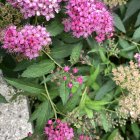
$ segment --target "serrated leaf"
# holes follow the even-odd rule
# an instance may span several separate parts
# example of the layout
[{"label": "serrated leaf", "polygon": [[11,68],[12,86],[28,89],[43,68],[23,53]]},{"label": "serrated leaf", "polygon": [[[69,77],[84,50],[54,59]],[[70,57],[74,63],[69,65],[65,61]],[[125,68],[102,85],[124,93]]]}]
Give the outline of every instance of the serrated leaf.
[{"label": "serrated leaf", "polygon": [[137,17],[136,24],[135,22],[135,27],[139,26],[140,24],[140,11]]},{"label": "serrated leaf", "polygon": [[113,13],[114,21],[115,27],[121,31],[125,33],[126,33],[126,31],[122,21],[120,17],[115,13]]},{"label": "serrated leaf", "polygon": [[107,140],[114,140],[114,139],[118,132],[118,129],[115,129],[110,135]]},{"label": "serrated leaf", "polygon": [[137,123],[133,123],[132,125],[131,123],[131,128],[136,138],[138,139],[140,135],[140,131],[139,127]]},{"label": "serrated leaf", "polygon": [[106,82],[96,93],[95,99],[97,100],[101,100],[104,96],[105,95],[117,86],[115,84],[112,80],[110,80]]},{"label": "serrated leaf", "polygon": [[7,78],[4,79],[10,84],[18,89],[20,89],[27,92],[37,95],[39,95],[41,93],[45,92],[44,88],[43,88],[39,85],[37,85],[33,83],[25,81],[24,81],[21,79]]},{"label": "serrated leaf", "polygon": [[48,25],[47,25],[46,29],[47,27],[47,31],[50,31],[48,32],[52,35],[50,36],[55,36],[61,33],[61,31],[62,33],[64,28],[62,23],[57,19],[56,19],[53,21]]},{"label": "serrated leaf", "polygon": [[93,85],[97,78],[100,72],[100,65],[98,65],[96,69],[92,72],[88,80],[88,85]]},{"label": "serrated leaf", "polygon": [[42,60],[42,61],[36,64],[34,64],[30,66],[22,73],[22,77],[34,78],[42,76],[51,72],[55,67],[55,65],[53,61],[47,60]]},{"label": "serrated leaf", "polygon": [[0,93],[0,103],[7,103],[7,101],[4,96],[3,97]]},{"label": "serrated leaf", "polygon": [[132,39],[137,40],[139,40],[140,38],[140,27],[138,27],[135,31],[133,35]]},{"label": "serrated leaf", "polygon": [[59,94],[63,103],[64,106],[67,102],[69,98],[69,90],[68,89],[65,81],[63,81],[60,86],[59,89]]},{"label": "serrated leaf", "polygon": [[51,113],[51,108],[50,104],[47,100],[45,101],[41,104],[40,104],[36,110],[34,111],[29,120],[29,122],[31,122],[35,120],[37,120],[36,123],[37,121],[36,128],[37,133],[38,131],[42,131],[44,127],[47,122],[47,121],[50,117]]},{"label": "serrated leaf", "polygon": [[57,47],[56,45],[53,49],[52,47],[51,54],[50,54],[53,58],[58,59],[59,59],[67,57],[71,54],[72,50],[74,47],[74,45],[65,44],[61,46],[59,46],[59,43]]},{"label": "serrated leaf", "polygon": [[130,1],[130,3],[128,5],[125,16],[124,21],[125,21],[129,18],[140,9],[140,7],[139,0],[134,0]]},{"label": "serrated leaf", "polygon": [[100,113],[101,117],[101,120],[103,128],[105,131],[106,132],[108,132],[110,128],[110,127],[105,114],[106,113],[102,112]]},{"label": "serrated leaf", "polygon": [[80,57],[81,49],[82,51],[83,44],[81,42],[77,44],[75,44],[75,46],[72,51],[72,53],[70,57],[70,61],[72,65],[73,64],[77,63]]},{"label": "serrated leaf", "polygon": [[89,119],[93,118],[93,111],[90,109],[86,107],[84,107],[84,109],[87,114],[88,118],[91,118]]}]

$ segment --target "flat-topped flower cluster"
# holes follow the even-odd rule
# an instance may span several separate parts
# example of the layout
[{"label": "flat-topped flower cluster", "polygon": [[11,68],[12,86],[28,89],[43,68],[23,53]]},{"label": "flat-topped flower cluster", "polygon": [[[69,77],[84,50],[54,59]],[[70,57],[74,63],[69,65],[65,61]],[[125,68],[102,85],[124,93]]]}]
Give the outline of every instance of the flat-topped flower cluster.
[{"label": "flat-topped flower cluster", "polygon": [[37,26],[27,25],[22,28],[22,29],[19,30],[15,27],[17,26],[11,26],[7,28],[4,32],[3,39],[3,43],[4,45],[2,46],[3,48],[8,50],[8,52],[14,53],[18,53],[27,58],[32,59],[38,57],[40,52],[41,51],[43,46],[47,46],[51,44],[51,40],[50,35],[46,30],[47,29],[39,25]]},{"label": "flat-topped flower cluster", "polygon": [[68,18],[64,19],[63,23],[65,27],[65,30],[66,32],[71,31],[73,35],[74,36],[78,38],[81,37],[87,38],[89,36],[94,32],[96,33],[96,40],[99,42],[101,42],[106,39],[112,36],[113,34],[114,29],[113,26],[113,19],[111,13],[108,11],[106,6],[102,2],[94,0],[69,0],[66,7],[66,13],[68,16]]},{"label": "flat-topped flower cluster", "polygon": [[30,17],[35,16],[35,15],[40,16],[40,15],[45,16],[46,20],[49,21],[50,19],[55,17],[55,12],[58,13],[60,9],[60,2],[63,0],[6,0],[15,7],[20,9],[21,13],[23,14],[26,19]]}]

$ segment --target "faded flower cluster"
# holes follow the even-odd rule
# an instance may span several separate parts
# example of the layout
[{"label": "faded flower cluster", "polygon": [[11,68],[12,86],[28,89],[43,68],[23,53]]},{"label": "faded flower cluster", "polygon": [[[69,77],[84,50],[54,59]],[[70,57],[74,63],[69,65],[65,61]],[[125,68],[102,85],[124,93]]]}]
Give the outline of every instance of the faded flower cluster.
[{"label": "faded flower cluster", "polygon": [[109,5],[110,7],[114,7],[114,6],[126,4],[128,0],[104,0],[105,4]]},{"label": "faded flower cluster", "polygon": [[55,17],[55,12],[58,13],[60,9],[60,2],[63,0],[6,0],[15,7],[19,8],[22,14],[24,15],[25,19],[26,19],[33,16],[37,15],[38,16],[45,16],[46,20],[49,21],[50,19]]},{"label": "faded flower cluster", "polygon": [[12,5],[7,4],[3,5],[5,4],[0,3],[0,30],[1,30],[10,24],[19,25],[19,23],[20,23],[22,18],[22,14],[20,13],[19,12],[19,11],[11,6]]},{"label": "faded flower cluster", "polygon": [[113,19],[111,14],[107,9],[107,8],[102,2],[94,0],[69,0],[67,3],[66,9],[66,13],[68,16],[68,18],[64,19],[63,23],[65,27],[65,30],[66,32],[71,31],[73,35],[74,36],[78,38],[81,37],[87,38],[89,36],[94,32],[96,33],[96,37],[95,38],[98,42],[102,42],[103,41],[107,38],[110,38],[113,34],[114,29],[113,26]]},{"label": "faded flower cluster", "polygon": [[12,53],[16,53],[20,54],[24,57],[29,58],[27,59],[32,59],[38,57],[40,52],[41,51],[43,46],[47,46],[51,44],[51,40],[50,35],[46,30],[47,29],[39,25],[37,26],[25,25],[27,26],[25,26],[19,30],[15,27],[17,26],[11,26],[6,29],[5,29],[3,37],[3,46],[1,46],[9,52]]},{"label": "faded flower cluster", "polygon": [[132,121],[134,121],[140,118],[140,87],[140,72],[138,66],[138,64],[133,63],[135,62],[130,61],[130,66],[121,66],[115,69],[113,69],[113,72],[114,78],[113,78],[117,85],[119,85],[122,89],[126,89],[127,94],[122,96],[119,100],[119,106],[118,111],[119,115],[126,119],[129,117],[131,117]]}]

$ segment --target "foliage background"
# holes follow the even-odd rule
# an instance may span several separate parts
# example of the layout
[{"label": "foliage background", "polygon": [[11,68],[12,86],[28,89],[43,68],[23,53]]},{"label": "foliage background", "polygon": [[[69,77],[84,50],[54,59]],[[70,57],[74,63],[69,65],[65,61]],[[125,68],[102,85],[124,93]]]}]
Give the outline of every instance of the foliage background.
[{"label": "foliage background", "polygon": [[[135,61],[134,57],[135,53],[139,53],[140,41],[140,0],[129,0],[125,5],[118,5],[114,7],[110,7],[111,12],[113,13],[115,29],[115,33],[112,40],[107,40],[103,43],[99,44],[95,41],[93,37],[89,37],[86,39],[81,38],[77,39],[73,37],[70,33],[65,33],[64,28],[61,22],[64,15],[64,9],[61,9],[60,13],[53,19],[47,22],[42,17],[38,17],[37,23],[45,25],[47,29],[51,34],[52,40],[52,45],[40,55],[41,56],[34,60],[21,60],[14,55],[9,54],[0,47],[0,67],[2,70],[5,78],[7,82],[16,88],[23,90],[14,96],[12,100],[20,95],[29,96],[32,113],[29,121],[34,122],[35,132],[32,138],[26,138],[29,139],[44,139],[43,130],[47,120],[54,117],[54,113],[57,113],[58,117],[65,120],[70,121],[75,131],[76,135],[83,133],[87,135],[90,133],[91,138],[96,138],[102,140],[119,140],[123,139],[130,140],[140,140],[140,133],[139,120],[132,123],[130,118],[126,120],[126,124],[117,123],[118,119],[115,110],[118,106],[118,102],[119,98],[122,94],[122,90],[119,85],[118,87],[113,80],[112,69],[121,65],[129,65],[129,61],[131,60]],[[60,69],[66,65],[73,67],[77,67],[79,71],[78,75],[82,75],[84,79],[82,86],[75,83],[72,89],[68,89],[67,84],[62,78],[56,78],[63,75],[63,73]],[[74,122],[78,117],[84,119],[83,124],[80,124],[80,129]],[[28,20],[23,20],[20,24],[21,26],[26,24],[27,22],[34,23],[35,18],[34,17]],[[113,126],[110,126],[111,123],[107,114],[111,115],[111,121],[113,117]],[[96,124],[95,117],[99,118],[99,123]],[[84,126],[89,126],[89,128],[85,128],[84,133],[83,131]],[[69,96],[70,93],[74,94],[70,99]],[[1,98],[0,102],[3,102],[2,97]],[[61,67],[55,64],[58,63]],[[4,0],[1,2],[5,3]]]}]

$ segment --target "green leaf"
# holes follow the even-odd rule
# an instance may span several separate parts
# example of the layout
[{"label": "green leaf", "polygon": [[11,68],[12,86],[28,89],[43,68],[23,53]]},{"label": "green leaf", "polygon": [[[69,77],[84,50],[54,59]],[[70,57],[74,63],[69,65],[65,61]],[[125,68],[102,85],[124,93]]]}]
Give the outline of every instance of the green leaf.
[{"label": "green leaf", "polygon": [[130,3],[128,5],[128,7],[125,15],[124,20],[125,21],[129,18],[140,9],[140,7],[139,0],[134,0],[130,1]]},{"label": "green leaf", "polygon": [[121,19],[117,14],[113,13],[114,21],[115,27],[121,31],[125,33],[126,33],[126,32],[125,28]]},{"label": "green leaf", "polygon": [[25,69],[29,66],[35,62],[31,61],[24,61],[26,60],[19,62],[15,68],[14,71],[20,71]]},{"label": "green leaf", "polygon": [[0,103],[7,103],[6,99],[5,98],[5,97],[0,94]]},{"label": "green leaf", "polygon": [[61,33],[62,33],[64,28],[62,23],[57,19],[56,19],[53,21],[46,27],[48,32],[50,32],[51,36],[55,36]]},{"label": "green leaf", "polygon": [[115,84],[112,80],[110,80],[106,82],[96,93],[95,99],[97,100],[101,100],[104,96],[105,95],[117,86]]},{"label": "green leaf", "polygon": [[75,46],[72,51],[72,53],[70,57],[70,60],[71,64],[74,64],[78,62],[80,55],[83,45],[81,42],[77,44],[75,44]]},{"label": "green leaf", "polygon": [[84,109],[87,114],[88,118],[91,118],[89,119],[93,118],[93,111],[90,109],[86,107],[84,107]]},{"label": "green leaf", "polygon": [[47,121],[50,117],[51,113],[51,108],[50,104],[47,100],[45,101],[41,104],[40,104],[36,110],[34,111],[29,120],[29,122],[31,122],[35,120],[36,120],[36,124],[37,122],[36,127],[36,131],[38,132],[39,131],[43,131],[44,127],[47,122]]},{"label": "green leaf", "polygon": [[18,89],[20,89],[26,92],[28,92],[33,94],[38,95],[41,93],[45,92],[44,88],[43,88],[39,85],[37,85],[33,83],[25,81],[24,81],[21,79],[7,78],[5,78],[7,82]]},{"label": "green leaf", "polygon": [[60,109],[59,110],[65,113],[72,111],[79,103],[80,101],[81,91],[81,87],[79,87],[79,88],[68,101],[64,107],[62,104],[59,104],[59,106],[56,106]]},{"label": "green leaf", "polygon": [[135,25],[135,27],[139,26],[140,24],[140,12],[139,12]]},{"label": "green leaf", "polygon": [[132,39],[137,40],[139,40],[140,38],[140,27],[138,27],[135,31],[133,35]]},{"label": "green leaf", "polygon": [[30,66],[22,73],[22,77],[34,78],[42,76],[49,73],[55,68],[55,63],[54,65],[53,61],[47,60],[42,60],[42,61],[36,64],[34,64]]},{"label": "green leaf", "polygon": [[100,65],[98,65],[94,72],[93,71],[88,80],[88,85],[93,85],[95,82],[100,72]]},{"label": "green leaf", "polygon": [[131,128],[136,138],[138,139],[140,135],[140,131],[139,127],[137,123],[133,123],[132,125],[131,123]]},{"label": "green leaf", "polygon": [[128,43],[129,42],[121,38],[119,38],[119,43],[121,47],[125,49],[125,48],[129,48],[127,47],[131,45]]},{"label": "green leaf", "polygon": [[51,54],[50,54],[53,58],[58,59],[59,59],[67,57],[71,54],[72,51],[75,46],[74,45],[66,44],[65,44],[61,46],[59,46],[59,43],[57,47],[56,45],[53,49],[52,47]]},{"label": "green leaf", "polygon": [[62,33],[57,37],[59,38],[64,41],[64,42],[69,44],[78,42],[83,38],[76,38],[74,37],[69,33],[64,32]]},{"label": "green leaf", "polygon": [[109,123],[106,116],[104,112],[102,112],[100,113],[101,117],[101,120],[103,127],[106,133],[107,132],[108,132],[110,128]]},{"label": "green leaf", "polygon": [[64,106],[66,104],[69,98],[69,90],[68,89],[65,81],[63,81],[60,86],[59,89],[59,94],[62,100]]},{"label": "green leaf", "polygon": [[110,135],[107,140],[114,140],[114,139],[118,132],[118,129],[115,129]]}]

